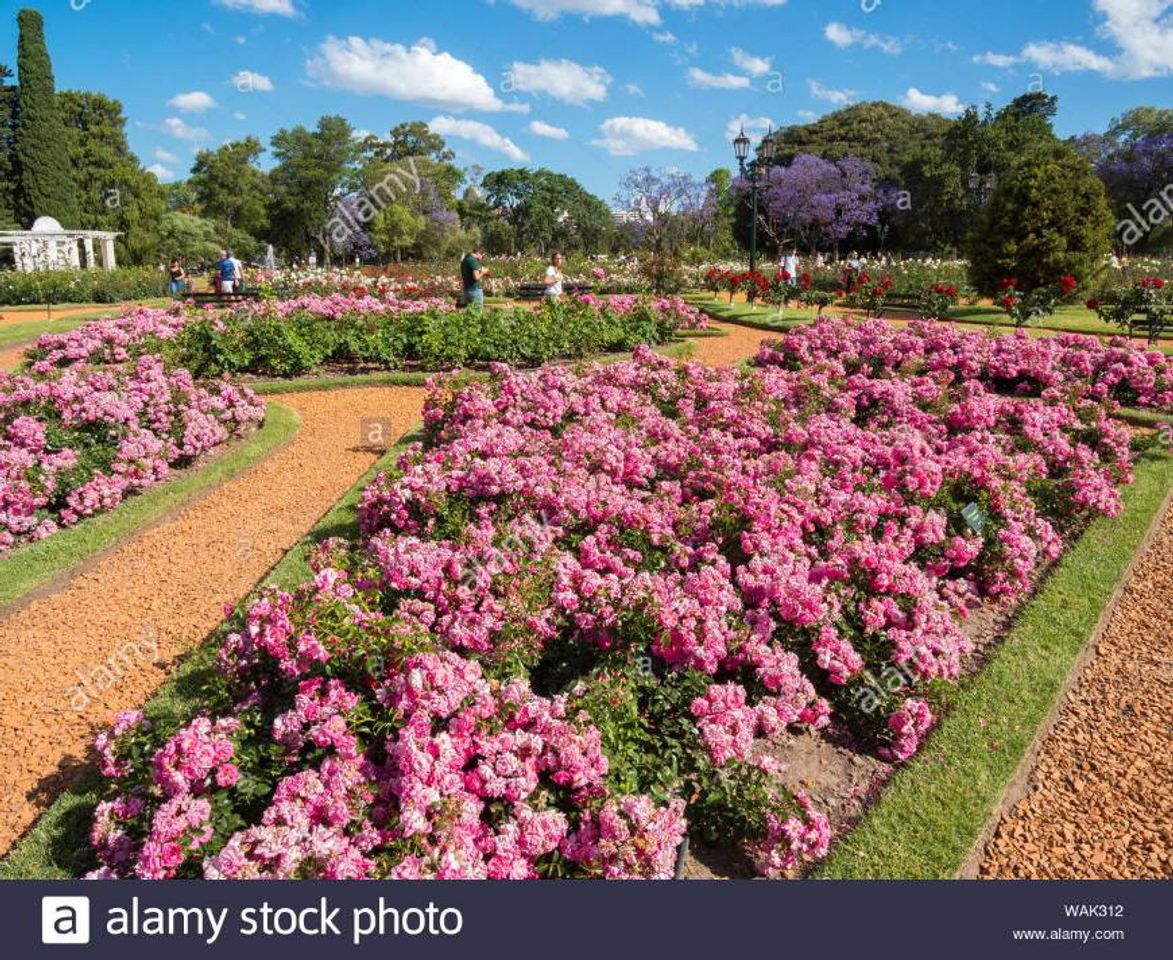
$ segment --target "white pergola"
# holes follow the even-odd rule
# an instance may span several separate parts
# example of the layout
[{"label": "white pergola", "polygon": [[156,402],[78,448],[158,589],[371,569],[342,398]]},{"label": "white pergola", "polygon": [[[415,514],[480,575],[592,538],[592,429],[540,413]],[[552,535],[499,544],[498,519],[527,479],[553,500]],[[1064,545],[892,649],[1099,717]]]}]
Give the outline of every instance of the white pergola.
[{"label": "white pergola", "polygon": [[16,270],[27,273],[49,270],[74,269],[97,269],[98,263],[95,254],[95,242],[99,246],[101,267],[106,270],[116,269],[115,239],[121,234],[107,231],[66,230],[52,217],[37,218],[31,230],[0,232],[0,245],[13,247]]}]

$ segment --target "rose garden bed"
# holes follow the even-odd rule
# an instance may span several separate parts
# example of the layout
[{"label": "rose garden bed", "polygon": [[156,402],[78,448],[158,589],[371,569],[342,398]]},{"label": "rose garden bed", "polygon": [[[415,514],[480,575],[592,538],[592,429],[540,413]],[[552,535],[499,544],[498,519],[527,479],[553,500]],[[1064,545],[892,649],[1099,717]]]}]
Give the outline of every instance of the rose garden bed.
[{"label": "rose garden bed", "polygon": [[1008,349],[984,338],[930,325],[909,330],[829,321],[791,334],[750,373],[677,368],[648,356],[607,368],[505,376],[432,397],[426,442],[363,496],[362,537],[320,550],[311,583],[261,597],[226,643],[200,719],[143,726],[132,716],[102,746],[111,789],[95,820],[93,837],[107,876],[669,876],[683,833],[738,851],[767,875],[789,875],[827,852],[829,821],[768,758],[804,727],[895,763],[911,757],[933,725],[971,651],[961,620],[978,605],[1017,603],[1040,568],[1098,512],[1115,513],[1131,469],[1129,434],[1109,416],[1116,400],[1163,410],[1170,404],[1169,368],[1163,359],[1078,338]]}]

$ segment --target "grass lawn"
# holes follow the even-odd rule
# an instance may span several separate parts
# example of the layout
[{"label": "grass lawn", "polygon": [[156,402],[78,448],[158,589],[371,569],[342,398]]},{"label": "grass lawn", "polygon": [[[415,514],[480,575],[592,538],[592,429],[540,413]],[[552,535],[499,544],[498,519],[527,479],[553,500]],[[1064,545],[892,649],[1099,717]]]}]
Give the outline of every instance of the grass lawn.
[{"label": "grass lawn", "polygon": [[240,474],[265,458],[279,446],[292,438],[300,428],[300,420],[291,408],[275,404],[269,406],[265,423],[259,431],[198,468],[186,471],[169,481],[129,498],[114,511],[94,517],[42,540],[19,548],[0,558],[0,610],[34,590],[69,572],[99,553],[161,518],[203,492]]},{"label": "grass lawn", "polygon": [[[89,864],[88,835],[92,813],[103,783],[96,769],[90,769],[72,789],[61,795],[0,863],[0,880],[27,879],[69,879],[78,876]],[[411,431],[367,472],[317,525],[266,577],[263,584],[273,584],[289,589],[311,578],[308,560],[312,548],[329,537],[357,538],[357,506],[361,493],[379,471],[395,464],[406,445],[421,438],[422,423]],[[215,669],[215,655],[228,628],[221,627],[184,661],[143,710],[153,722],[171,727],[182,725],[197,711],[200,690]],[[237,608],[245,610],[259,592],[259,588]]]},{"label": "grass lawn", "polygon": [[953,691],[945,717],[916,757],[896,773],[854,831],[833,847],[831,855],[813,874],[820,879],[946,879],[955,877],[1001,800],[1022,759],[1062,690],[1104,610],[1173,486],[1173,454],[1154,452],[1144,455],[1136,467],[1136,483],[1124,491],[1125,511],[1119,519],[1098,518],[1065,556],[1019,616],[1012,632],[984,669]]},{"label": "grass lawn", "polygon": [[[71,331],[90,321],[117,315],[121,309],[121,305],[94,305],[90,310],[58,319],[49,320],[44,318],[45,307],[27,308],[0,308],[0,312],[26,312],[37,319],[0,324],[0,348],[7,347],[33,341],[45,333],[62,333]],[[164,307],[172,302],[169,298],[134,301],[131,306]]]}]

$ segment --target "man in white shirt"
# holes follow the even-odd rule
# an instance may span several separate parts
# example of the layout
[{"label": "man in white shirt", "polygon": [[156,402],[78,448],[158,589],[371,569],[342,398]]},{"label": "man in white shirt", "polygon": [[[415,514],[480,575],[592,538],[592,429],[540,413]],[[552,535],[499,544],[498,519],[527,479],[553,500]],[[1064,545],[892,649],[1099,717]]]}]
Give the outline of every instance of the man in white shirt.
[{"label": "man in white shirt", "polygon": [[801,263],[797,247],[793,246],[784,253],[781,264],[783,271],[788,275],[787,280],[788,285],[792,287],[798,286]]},{"label": "man in white shirt", "polygon": [[545,295],[548,300],[558,302],[562,297],[564,290],[564,282],[563,267],[564,259],[561,253],[554,253],[545,274]]}]

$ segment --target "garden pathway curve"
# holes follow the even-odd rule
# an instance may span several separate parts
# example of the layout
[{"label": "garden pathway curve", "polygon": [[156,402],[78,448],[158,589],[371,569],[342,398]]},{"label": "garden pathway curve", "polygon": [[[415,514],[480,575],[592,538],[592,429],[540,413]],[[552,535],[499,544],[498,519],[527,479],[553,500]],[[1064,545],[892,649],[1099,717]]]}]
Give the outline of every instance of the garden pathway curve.
[{"label": "garden pathway curve", "polygon": [[[294,395],[279,400],[299,413],[303,427],[294,439],[251,470],[217,488],[160,523],[141,532],[86,567],[56,591],[18,607],[0,623],[0,852],[8,849],[50,801],[78,775],[95,730],[108,725],[117,712],[142,705],[164,681],[174,660],[194,648],[222,621],[225,606],[241,600],[371,466],[378,454],[360,448],[360,424],[367,418],[384,418],[396,438],[418,421],[424,391],[418,388],[389,387]],[[101,690],[113,673],[98,671],[114,659],[120,678],[109,689]],[[158,648],[150,663],[142,652]]]}]

